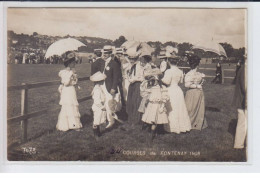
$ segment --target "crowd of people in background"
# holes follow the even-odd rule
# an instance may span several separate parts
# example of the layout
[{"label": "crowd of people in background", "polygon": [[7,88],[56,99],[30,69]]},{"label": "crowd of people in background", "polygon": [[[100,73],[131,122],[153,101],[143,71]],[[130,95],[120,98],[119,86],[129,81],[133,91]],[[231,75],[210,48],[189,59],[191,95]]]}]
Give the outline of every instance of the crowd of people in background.
[{"label": "crowd of people in background", "polygon": [[[29,48],[17,49],[12,47],[9,49],[8,58],[8,63],[11,64],[63,64],[63,57],[56,55],[54,55],[49,58],[45,58],[45,50]],[[82,64],[82,57],[77,56],[76,63]]]}]

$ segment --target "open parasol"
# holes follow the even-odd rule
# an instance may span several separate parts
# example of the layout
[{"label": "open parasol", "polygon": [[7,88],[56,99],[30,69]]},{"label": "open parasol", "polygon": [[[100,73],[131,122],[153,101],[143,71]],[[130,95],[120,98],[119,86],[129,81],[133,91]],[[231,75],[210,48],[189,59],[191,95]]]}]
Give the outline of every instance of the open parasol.
[{"label": "open parasol", "polygon": [[137,48],[140,44],[140,42],[136,41],[128,41],[124,42],[121,46],[121,48],[124,48],[122,49],[128,50],[130,48],[135,48],[136,47]]},{"label": "open parasol", "polygon": [[127,41],[121,45],[121,48],[123,48],[127,51],[130,51],[132,49],[136,50],[137,54],[139,54],[141,56],[147,55],[151,55],[151,54],[154,50],[151,46],[144,42],[132,41]]},{"label": "open parasol", "polygon": [[206,42],[202,42],[198,43],[191,48],[194,49],[200,49],[205,51],[206,52],[213,52],[219,55],[219,56],[223,56],[227,57],[226,53],[224,49],[220,44],[213,41],[208,41]]},{"label": "open parasol", "polygon": [[65,38],[67,39],[62,39],[57,41],[50,45],[46,52],[45,57],[48,58],[54,55],[56,55],[60,56],[66,52],[69,51],[74,51],[78,50],[79,47],[86,46],[86,45],[79,41],[73,38]]}]

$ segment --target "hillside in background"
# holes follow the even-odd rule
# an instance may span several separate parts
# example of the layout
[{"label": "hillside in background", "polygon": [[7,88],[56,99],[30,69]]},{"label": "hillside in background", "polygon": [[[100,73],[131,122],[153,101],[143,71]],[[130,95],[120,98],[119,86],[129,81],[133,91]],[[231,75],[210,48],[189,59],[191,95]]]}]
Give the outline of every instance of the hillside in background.
[{"label": "hillside in background", "polygon": [[[50,45],[59,39],[71,37],[76,39],[87,45],[87,47],[83,47],[79,48],[79,52],[85,52],[92,53],[94,49],[102,48],[106,45],[113,45],[119,47],[127,40],[124,36],[120,36],[119,38],[113,41],[113,40],[96,37],[80,36],[72,36],[68,35],[64,36],[54,36],[42,35],[35,32],[31,35],[20,33],[22,34],[17,34],[13,31],[8,31],[8,52],[13,54],[14,53],[22,53],[26,51],[39,52],[37,53],[45,54],[45,52]],[[191,50],[192,44],[188,42],[179,43],[172,41],[170,41],[163,43],[159,41],[149,41],[148,44],[155,49],[153,56],[157,56],[162,49],[169,45],[174,47],[178,47],[179,51],[178,55],[183,56],[185,52]],[[229,59],[241,59],[245,53],[245,48],[234,49],[232,45],[227,43],[228,42],[224,42],[219,44],[221,44],[225,50]],[[216,54],[208,52],[204,53],[204,52],[197,51],[196,54],[203,58],[215,58],[219,57]]]},{"label": "hillside in background", "polygon": [[16,33],[12,31],[8,31],[8,47],[12,47],[19,50],[34,49],[39,49],[43,51],[47,50],[47,49],[51,44],[60,39],[69,37],[74,38],[78,40],[87,45],[87,47],[79,49],[81,50],[79,51],[92,52],[96,48],[103,48],[104,45],[112,45],[113,41],[112,40],[95,37],[79,36],[79,37],[67,35],[65,36],[54,36],[42,35],[35,32],[31,35],[25,34],[16,34]]}]

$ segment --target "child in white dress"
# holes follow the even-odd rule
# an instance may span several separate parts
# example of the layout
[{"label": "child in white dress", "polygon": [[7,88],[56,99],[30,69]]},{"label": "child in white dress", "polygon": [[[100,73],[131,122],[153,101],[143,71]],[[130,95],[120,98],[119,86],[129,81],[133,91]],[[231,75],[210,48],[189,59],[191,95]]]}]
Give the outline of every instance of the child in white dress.
[{"label": "child in white dress", "polygon": [[58,103],[62,106],[58,117],[58,121],[56,127],[57,130],[63,131],[67,131],[70,129],[74,129],[78,131],[82,126],[82,125],[80,121],[80,115],[78,107],[77,95],[76,94],[75,85],[77,85],[77,80],[78,82],[77,76],[73,69],[75,68],[75,54],[72,52],[66,52],[65,55],[64,66],[67,67],[59,72],[59,76],[61,79],[61,84],[58,89],[60,93],[60,102]]},{"label": "child in white dress", "polygon": [[106,79],[106,75],[98,71],[90,77],[90,80],[94,82],[95,85],[93,90],[92,93],[93,103],[92,108],[94,116],[92,117],[94,118],[93,125],[93,129],[94,135],[95,137],[99,137],[101,135],[100,130],[100,125],[106,122],[106,117],[105,98],[104,88],[103,84],[105,79]]},{"label": "child in white dress", "polygon": [[150,76],[147,87],[147,91],[151,94],[148,95],[148,103],[145,109],[144,113],[142,117],[142,121],[146,123],[151,125],[151,139],[155,138],[157,124],[158,125],[163,124],[167,124],[168,122],[167,111],[165,105],[165,104],[169,99],[168,93],[166,88],[164,87],[160,81],[158,75],[162,72],[158,69],[151,69],[147,74],[145,73],[146,77]]}]

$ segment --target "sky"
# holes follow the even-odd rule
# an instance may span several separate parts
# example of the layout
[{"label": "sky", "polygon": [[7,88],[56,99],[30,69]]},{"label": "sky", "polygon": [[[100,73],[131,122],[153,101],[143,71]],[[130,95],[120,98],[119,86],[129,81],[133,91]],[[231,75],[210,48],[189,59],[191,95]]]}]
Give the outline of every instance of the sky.
[{"label": "sky", "polygon": [[156,8],[57,8],[9,8],[7,15],[7,29],[12,30],[17,33],[31,34],[34,32],[44,35],[64,36],[68,34],[74,36],[80,36],[99,37],[114,40],[123,35],[129,40],[146,41],[159,41],[163,42],[172,41],[180,43],[187,42],[194,44],[204,41],[214,40],[216,42],[228,42],[235,48],[245,47],[246,37],[247,11],[244,9],[182,9],[166,8],[162,9]]}]

